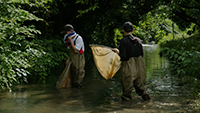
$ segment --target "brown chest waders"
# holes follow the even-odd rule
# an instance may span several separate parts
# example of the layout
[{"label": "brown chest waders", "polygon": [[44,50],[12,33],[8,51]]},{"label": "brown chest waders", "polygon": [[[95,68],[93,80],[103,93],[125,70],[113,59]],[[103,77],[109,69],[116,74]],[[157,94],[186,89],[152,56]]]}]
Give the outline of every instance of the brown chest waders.
[{"label": "brown chest waders", "polygon": [[122,100],[130,100],[132,99],[131,95],[133,88],[134,87],[135,87],[136,93],[140,96],[146,94],[145,91],[145,86],[144,88],[146,78],[146,74],[145,65],[143,58],[141,56],[139,57],[131,57],[128,61],[124,61],[122,62],[121,71],[121,75],[122,85],[123,89]]},{"label": "brown chest waders", "polygon": [[82,86],[82,82],[85,75],[85,71],[84,68],[85,64],[85,60],[84,53],[83,54],[75,53],[72,47],[71,46],[69,54],[71,62],[71,71],[70,69],[71,73],[72,83],[72,87],[75,86],[73,87],[77,87],[81,86],[80,87]]}]

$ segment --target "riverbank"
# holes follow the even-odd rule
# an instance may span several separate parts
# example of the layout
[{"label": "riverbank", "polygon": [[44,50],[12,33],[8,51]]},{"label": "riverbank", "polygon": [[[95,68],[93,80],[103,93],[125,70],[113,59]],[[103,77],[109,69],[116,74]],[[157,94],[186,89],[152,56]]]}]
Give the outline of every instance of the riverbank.
[{"label": "riverbank", "polygon": [[160,55],[166,56],[169,60],[170,61],[170,65],[174,71],[175,72],[174,74],[181,79],[182,79],[182,83],[180,84],[186,84],[190,85],[191,89],[192,89],[190,93],[194,100],[191,100],[198,103],[199,105],[200,97],[200,71],[199,73],[200,65],[199,66],[200,58],[200,34],[196,34],[196,35],[190,37],[178,39],[174,40],[166,41],[160,44],[161,48]]}]

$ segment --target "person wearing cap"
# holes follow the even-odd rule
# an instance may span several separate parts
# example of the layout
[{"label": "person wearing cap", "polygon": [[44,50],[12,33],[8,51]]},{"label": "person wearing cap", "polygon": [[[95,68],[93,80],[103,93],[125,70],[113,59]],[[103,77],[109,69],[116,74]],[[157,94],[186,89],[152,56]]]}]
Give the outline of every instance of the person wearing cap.
[{"label": "person wearing cap", "polygon": [[120,60],[122,61],[121,71],[121,75],[122,87],[123,93],[121,97],[123,101],[127,101],[132,100],[132,96],[131,95],[133,88],[134,87],[135,87],[136,93],[140,96],[141,96],[144,101],[149,100],[151,99],[149,95],[145,92],[145,87],[144,87],[146,79],[146,74],[145,65],[143,57],[143,49],[142,44],[140,39],[132,35],[132,33],[134,30],[133,26],[131,22],[125,22],[123,25],[123,30],[124,36],[120,41],[119,49],[115,48],[111,50],[116,53],[120,56]]},{"label": "person wearing cap", "polygon": [[82,86],[83,79],[85,75],[85,71],[84,69],[85,65],[85,61],[84,52],[85,51],[84,44],[82,37],[74,31],[74,27],[72,25],[68,24],[67,23],[64,27],[64,30],[60,33],[63,34],[64,34],[64,43],[67,43],[67,45],[70,49],[69,52],[69,56],[66,62],[67,65],[71,60],[71,65],[70,69],[72,82],[72,87],[76,87],[81,88]]}]

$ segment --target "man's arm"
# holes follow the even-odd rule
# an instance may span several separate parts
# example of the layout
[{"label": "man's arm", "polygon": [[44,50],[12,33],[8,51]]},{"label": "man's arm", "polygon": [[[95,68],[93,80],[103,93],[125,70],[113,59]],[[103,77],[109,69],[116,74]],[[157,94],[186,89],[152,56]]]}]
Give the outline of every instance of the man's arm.
[{"label": "man's arm", "polygon": [[77,52],[78,54],[79,50],[77,50],[73,42],[72,41],[72,37],[68,37],[69,40],[71,44],[71,46],[76,54]]}]

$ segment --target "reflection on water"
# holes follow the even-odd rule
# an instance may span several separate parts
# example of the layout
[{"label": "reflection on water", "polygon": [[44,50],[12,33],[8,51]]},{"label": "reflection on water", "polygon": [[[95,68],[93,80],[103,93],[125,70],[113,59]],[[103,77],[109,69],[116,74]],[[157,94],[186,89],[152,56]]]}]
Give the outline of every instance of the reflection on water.
[{"label": "reflection on water", "polygon": [[[83,88],[81,89],[72,88],[66,89],[61,89],[57,90],[54,83],[43,84],[35,85],[21,85],[16,87],[13,91],[7,92],[2,92],[0,95],[0,113],[75,113],[73,112],[88,113],[104,112],[113,113],[147,113],[180,112],[192,112],[193,109],[190,108],[190,104],[188,104],[188,99],[187,87],[181,86],[176,86],[172,84],[172,77],[175,83],[178,79],[171,75],[169,65],[167,59],[160,57],[158,53],[159,49],[159,45],[144,45],[144,57],[146,65],[147,73],[147,84],[153,84],[149,86],[148,85],[147,90],[153,99],[151,102],[145,102],[133,91],[133,102],[122,102],[120,98],[121,90],[121,85],[119,75],[119,73],[116,74],[113,79],[106,80],[100,75],[95,66],[92,60],[86,62],[86,75],[84,79]],[[168,76],[164,79],[162,78]],[[55,81],[56,82],[58,76]]]}]

